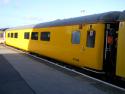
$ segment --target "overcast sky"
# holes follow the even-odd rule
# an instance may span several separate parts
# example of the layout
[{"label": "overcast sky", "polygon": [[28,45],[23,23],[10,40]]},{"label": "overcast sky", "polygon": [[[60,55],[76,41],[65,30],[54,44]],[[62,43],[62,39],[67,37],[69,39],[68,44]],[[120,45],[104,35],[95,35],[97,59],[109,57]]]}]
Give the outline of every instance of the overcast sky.
[{"label": "overcast sky", "polygon": [[99,13],[111,11],[121,11],[125,10],[125,1],[123,0],[0,0],[0,28],[7,27],[12,27],[24,25],[33,24],[49,21],[55,20],[58,19],[62,19],[74,17],[87,15]]}]

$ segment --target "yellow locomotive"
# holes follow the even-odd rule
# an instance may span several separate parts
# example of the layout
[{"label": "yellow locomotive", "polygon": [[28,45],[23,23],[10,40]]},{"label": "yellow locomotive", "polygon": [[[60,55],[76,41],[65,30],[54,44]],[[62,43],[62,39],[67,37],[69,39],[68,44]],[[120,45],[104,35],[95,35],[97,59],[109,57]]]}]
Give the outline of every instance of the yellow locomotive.
[{"label": "yellow locomotive", "polygon": [[[120,15],[124,13],[119,12],[115,11],[117,12],[110,12],[104,13],[85,16],[67,19],[61,20],[57,20],[50,22],[42,23],[34,25],[24,26],[12,28],[6,30],[6,44],[12,46],[31,52],[32,52],[45,56],[58,60],[65,62],[69,64],[74,65],[78,67],[90,69],[98,72],[103,71],[111,73],[121,77],[125,78],[125,52],[123,52],[123,48],[125,48],[124,38],[125,34],[125,20],[118,20]],[[117,45],[117,38],[118,40],[118,48]],[[120,26],[119,28],[119,24],[120,22]],[[125,19],[125,14],[124,17]]]}]

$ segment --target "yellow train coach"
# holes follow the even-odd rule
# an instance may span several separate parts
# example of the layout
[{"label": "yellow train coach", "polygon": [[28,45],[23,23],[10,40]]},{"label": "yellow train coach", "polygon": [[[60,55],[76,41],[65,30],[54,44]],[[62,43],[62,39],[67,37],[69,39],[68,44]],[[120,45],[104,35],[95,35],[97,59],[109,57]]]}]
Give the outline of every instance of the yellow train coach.
[{"label": "yellow train coach", "polygon": [[[123,75],[119,75],[121,71],[125,72],[125,68],[121,70],[120,67],[121,67],[120,63],[121,64],[125,63],[125,58],[123,62],[122,61],[122,60],[125,55],[124,52],[121,60],[121,54],[122,50],[118,50],[118,60],[116,60],[117,56],[117,40],[119,35],[120,37],[119,44],[118,48],[120,49],[125,47],[125,45],[122,46],[124,36],[120,35],[121,34],[118,35],[119,26],[119,21],[118,19],[121,13],[122,12],[110,12],[104,13],[85,16],[67,19],[61,20],[57,20],[50,22],[42,23],[34,25],[25,26],[12,28],[7,30],[6,31],[6,44],[12,46],[28,51],[32,52],[52,58],[65,62],[69,64],[77,66],[83,68],[90,69],[97,72],[101,72],[104,71],[112,74],[116,74],[116,71],[118,70],[117,74],[120,76],[125,77],[124,72]],[[125,21],[124,21],[120,23],[120,24],[124,24],[123,29],[121,26],[121,32],[125,30]],[[118,66],[116,69],[116,65],[118,65]],[[125,36],[125,32],[123,32],[124,34]]]},{"label": "yellow train coach", "polygon": [[118,37],[118,41],[117,54],[117,58],[116,71],[116,75],[120,77],[125,78],[125,11],[122,13],[121,14],[119,18],[120,23],[119,26]]}]

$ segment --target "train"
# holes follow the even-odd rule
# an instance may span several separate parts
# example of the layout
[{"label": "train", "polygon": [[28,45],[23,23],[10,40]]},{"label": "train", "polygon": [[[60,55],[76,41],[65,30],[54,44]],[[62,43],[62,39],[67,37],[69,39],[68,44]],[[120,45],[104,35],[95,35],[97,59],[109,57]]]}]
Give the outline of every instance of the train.
[{"label": "train", "polygon": [[4,44],[5,40],[5,30],[9,28],[1,28],[0,31],[0,44]]},{"label": "train", "polygon": [[70,65],[72,65],[78,67],[82,69],[88,69],[98,73],[103,72],[113,76],[114,77],[118,77],[122,79],[125,79],[125,50],[124,52],[125,44],[124,40],[125,36],[125,11],[112,11],[108,12],[96,14],[84,16],[72,18],[59,20],[59,19],[54,21],[41,23],[32,25],[21,26],[10,28],[6,30],[6,36],[5,44],[11,46],[30,52],[36,53],[40,55],[64,62]]}]

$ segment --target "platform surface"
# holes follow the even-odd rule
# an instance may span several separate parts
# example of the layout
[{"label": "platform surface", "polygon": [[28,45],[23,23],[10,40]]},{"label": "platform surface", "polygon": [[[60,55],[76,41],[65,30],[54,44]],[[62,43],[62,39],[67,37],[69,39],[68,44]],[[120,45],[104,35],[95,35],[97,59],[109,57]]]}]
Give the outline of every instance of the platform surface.
[{"label": "platform surface", "polygon": [[7,48],[0,45],[0,94],[125,94],[125,91],[120,91],[122,90],[117,89],[101,83],[99,82],[83,76],[58,67],[59,66],[51,65],[44,61],[39,61],[26,55],[24,55],[24,53]]}]

